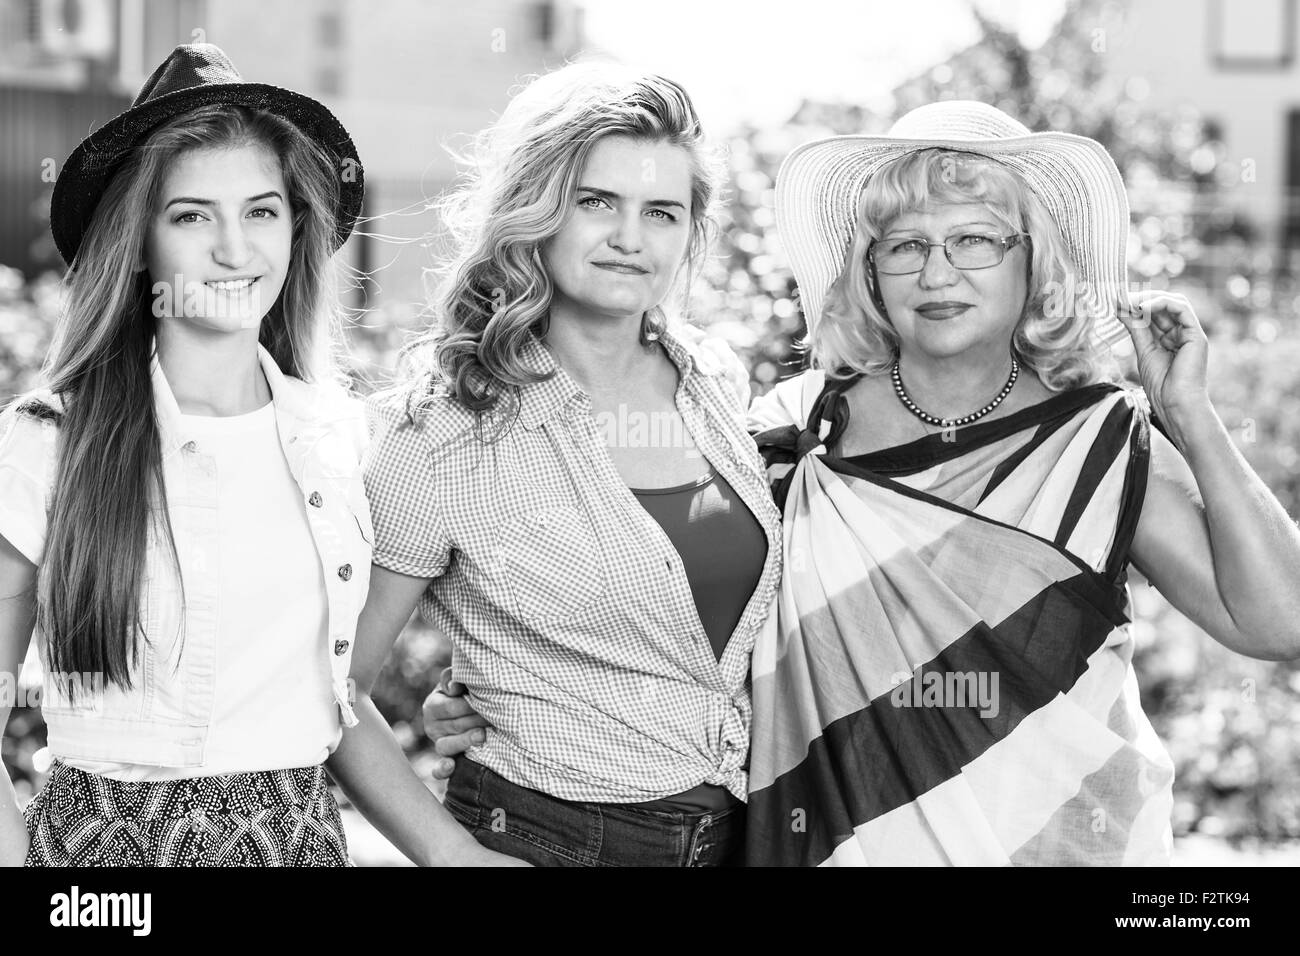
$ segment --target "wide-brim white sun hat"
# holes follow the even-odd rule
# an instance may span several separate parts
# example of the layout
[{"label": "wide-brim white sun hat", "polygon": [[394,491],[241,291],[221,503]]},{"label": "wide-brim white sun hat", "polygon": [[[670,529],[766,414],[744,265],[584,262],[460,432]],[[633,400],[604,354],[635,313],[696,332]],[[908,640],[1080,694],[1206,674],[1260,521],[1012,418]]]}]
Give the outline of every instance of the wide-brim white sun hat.
[{"label": "wide-brim white sun hat", "polygon": [[829,288],[840,277],[856,224],[861,193],[868,180],[887,164],[905,154],[929,148],[956,150],[992,158],[1017,173],[1045,207],[1061,232],[1077,270],[1075,288],[1060,290],[1061,302],[1094,319],[1093,336],[1107,347],[1128,339],[1127,332],[1116,316],[1121,300],[1127,308],[1127,250],[1130,210],[1124,183],[1110,153],[1099,143],[1083,136],[1054,132],[1031,133],[1023,124],[988,104],[972,101],[944,101],[917,108],[900,118],[885,135],[843,135],[810,142],[797,147],[781,165],[775,188],[777,227],[795,276],[805,319],[811,332],[820,317]]}]

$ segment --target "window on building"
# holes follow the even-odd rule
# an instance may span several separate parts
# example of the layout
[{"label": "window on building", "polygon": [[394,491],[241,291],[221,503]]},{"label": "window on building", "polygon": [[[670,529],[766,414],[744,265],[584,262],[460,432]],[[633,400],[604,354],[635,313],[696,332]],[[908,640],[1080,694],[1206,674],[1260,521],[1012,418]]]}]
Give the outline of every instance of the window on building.
[{"label": "window on building", "polygon": [[1268,70],[1289,68],[1295,59],[1296,0],[1211,0],[1209,7],[1209,35],[1213,62],[1219,68],[1225,70]]},{"label": "window on building", "polygon": [[319,70],[317,77],[317,89],[323,96],[337,96],[341,94],[341,79],[338,71],[332,67],[325,67]]},{"label": "window on building", "polygon": [[542,45],[548,47],[552,45],[555,37],[557,14],[554,3],[550,0],[543,0],[533,4],[531,9],[533,34],[534,38]]},{"label": "window on building", "polygon": [[113,49],[115,12],[109,0],[40,0],[36,14],[37,40],[44,49],[54,54],[84,57],[107,57]]},{"label": "window on building", "polygon": [[318,32],[320,43],[324,48],[338,48],[341,44],[341,19],[339,13],[335,11],[321,13],[318,20]]},{"label": "window on building", "polygon": [[31,42],[39,42],[41,35],[41,5],[40,0],[23,0],[20,5],[25,8],[23,12],[25,29],[24,38]]},{"label": "window on building", "polygon": [[342,29],[342,13],[336,2],[328,9],[319,12],[315,20],[316,26],[316,34],[320,49],[319,54],[322,62],[316,74],[318,92],[325,96],[339,96],[342,91],[342,82],[340,66],[343,40]]},{"label": "window on building", "polygon": [[1300,250],[1300,109],[1292,109],[1287,117],[1286,140],[1286,158],[1287,168],[1285,202],[1284,245],[1290,250]]},{"label": "window on building", "polygon": [[584,21],[583,10],[572,0],[537,0],[526,8],[530,37],[536,45],[550,52],[566,54],[575,50],[581,45]]}]

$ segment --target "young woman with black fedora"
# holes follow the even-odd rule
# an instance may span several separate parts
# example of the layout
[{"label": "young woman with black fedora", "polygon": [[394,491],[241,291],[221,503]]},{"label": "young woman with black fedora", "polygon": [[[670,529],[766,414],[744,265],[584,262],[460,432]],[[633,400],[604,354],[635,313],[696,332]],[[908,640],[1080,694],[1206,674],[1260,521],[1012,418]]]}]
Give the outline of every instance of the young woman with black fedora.
[{"label": "young woman with black fedora", "polygon": [[46,388],[20,399],[0,419],[0,672],[18,672],[35,629],[52,766],[46,783],[20,815],[9,776],[0,784],[0,863],[37,865],[347,865],[346,841],[322,765],[355,718],[347,678],[357,617],[366,597],[373,537],[359,468],[366,432],[359,406],[336,381],[329,357],[335,302],[330,260],[351,232],[363,198],[362,168],[347,132],[323,105],[292,91],[244,81],[218,47],[198,43],[179,47],[154,72],[131,108],[89,136],[64,163],[53,194],[50,228],[69,269],[66,300],[44,371]]}]

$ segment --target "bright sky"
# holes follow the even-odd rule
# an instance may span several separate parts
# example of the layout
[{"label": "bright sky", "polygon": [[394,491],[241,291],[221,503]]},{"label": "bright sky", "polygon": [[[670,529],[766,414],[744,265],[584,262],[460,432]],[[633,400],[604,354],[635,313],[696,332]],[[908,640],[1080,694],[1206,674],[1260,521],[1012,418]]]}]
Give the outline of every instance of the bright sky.
[{"label": "bright sky", "polygon": [[[586,10],[586,32],[590,43],[635,66],[663,73],[688,88],[707,127],[726,128],[745,118],[766,124],[785,120],[804,97],[888,107],[890,90],[900,82],[927,69],[979,37],[969,0],[617,0],[577,0]],[[1030,47],[1042,43],[1063,12],[1067,0],[976,0],[980,8],[1004,25],[1015,28]]]}]

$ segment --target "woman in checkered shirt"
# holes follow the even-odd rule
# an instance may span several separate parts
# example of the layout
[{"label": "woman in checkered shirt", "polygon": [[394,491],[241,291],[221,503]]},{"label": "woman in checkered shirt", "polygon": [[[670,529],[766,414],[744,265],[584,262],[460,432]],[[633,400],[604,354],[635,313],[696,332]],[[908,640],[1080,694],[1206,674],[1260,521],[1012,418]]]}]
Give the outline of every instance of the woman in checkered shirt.
[{"label": "woman in checkered shirt", "polygon": [[[601,65],[574,65],[533,82],[481,138],[468,182],[445,206],[456,248],[434,303],[437,323],[418,354],[430,358],[424,371],[370,401],[372,441],[364,472],[376,530],[372,587],[359,627],[353,667],[364,727],[369,689],[403,626],[417,605],[453,642],[453,670],[480,718],[477,738],[450,781],[445,805],[483,846],[542,865],[714,865],[736,860],[742,841],[751,712],[748,676],[751,648],[774,598],[780,571],[779,521],[756,449],[742,425],[748,378],[736,362],[669,328],[663,304],[687,285],[705,250],[715,176],[689,96],[673,82]],[[429,821],[427,793],[374,748],[393,754],[394,742],[349,731],[334,763],[394,776],[394,797],[384,813],[395,832],[416,832]]]}]

